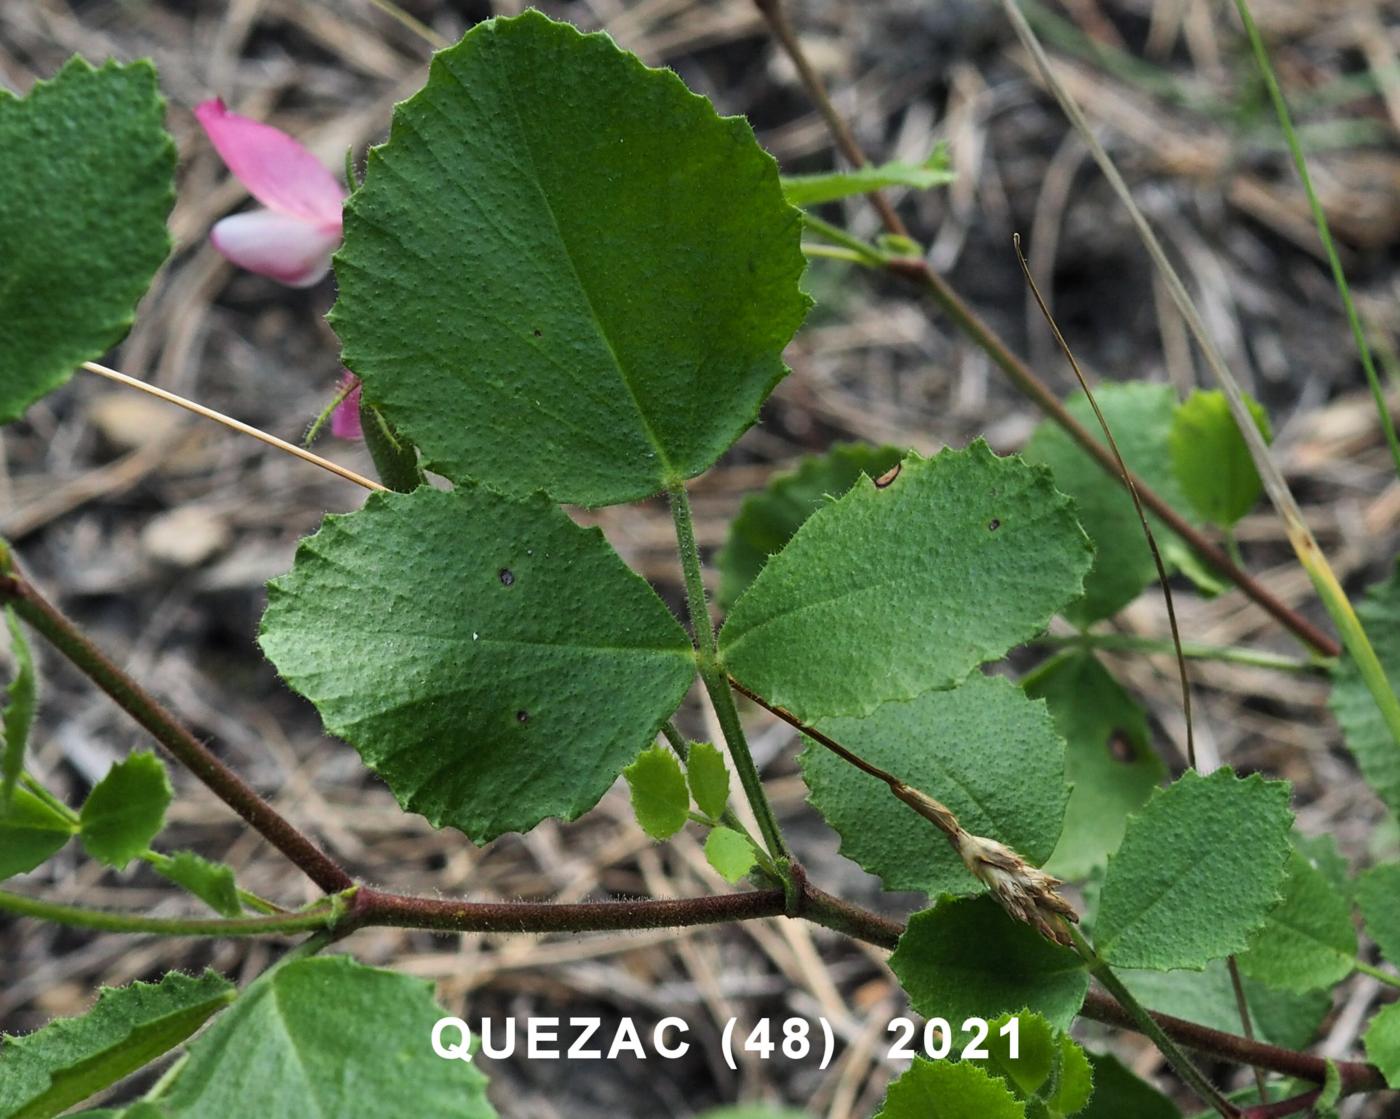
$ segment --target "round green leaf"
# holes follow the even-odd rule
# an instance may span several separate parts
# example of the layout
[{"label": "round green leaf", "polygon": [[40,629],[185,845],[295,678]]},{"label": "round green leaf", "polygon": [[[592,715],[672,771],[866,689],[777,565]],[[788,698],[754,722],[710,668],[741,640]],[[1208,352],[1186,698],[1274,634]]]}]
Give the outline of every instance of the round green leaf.
[{"label": "round green leaf", "polygon": [[[1346,745],[1355,758],[1366,781],[1391,811],[1400,814],[1400,753],[1361,674],[1350,656],[1343,654],[1333,672],[1333,690],[1329,703],[1342,729]],[[1400,689],[1400,567],[1387,580],[1370,588],[1355,608],[1393,689]]]},{"label": "round green leaf", "polygon": [[180,851],[171,856],[160,856],[152,862],[153,869],[203,901],[222,916],[235,917],[244,915],[232,869],[223,863],[212,862],[191,851]]},{"label": "round green leaf", "polygon": [[24,99],[0,89],[0,149],[5,155],[5,183],[0,195],[0,254],[4,278],[0,285],[0,423],[15,420],[31,403],[65,382],[80,363],[100,357],[129,331],[136,305],[171,247],[165,221],[174,200],[175,146],[163,127],[164,103],[158,92],[155,69],[146,61],[123,66],[111,61],[97,70],[76,56],[50,81],[38,81]]},{"label": "round green leaf", "polygon": [[[1262,493],[1262,484],[1252,457],[1229,408],[1228,402],[1221,390],[1197,391],[1176,409],[1169,435],[1170,458],[1176,479],[1197,513],[1206,521],[1227,529],[1252,509]],[[1271,441],[1272,434],[1266,413],[1258,402],[1246,396],[1246,403],[1265,441]]]},{"label": "round green leaf", "polygon": [[715,827],[708,835],[704,848],[707,860],[714,869],[731,884],[737,884],[751,871],[756,862],[754,850],[748,839],[738,832],[726,827]]},{"label": "round green leaf", "polygon": [[867,715],[882,703],[954,685],[972,669],[1041,631],[1055,611],[1079,595],[1091,548],[1075,521],[1068,499],[1054,490],[1048,473],[1014,458],[998,458],[981,439],[962,451],[946,450],[929,460],[912,453],[884,486],[860,479],[844,497],[817,510],[764,569],[730,613],[720,638],[728,670],[751,689],[809,721],[830,715]]},{"label": "round green leaf", "polygon": [[[1136,597],[1146,584],[1156,579],[1156,569],[1131,499],[1118,479],[1108,473],[1051,420],[1040,424],[1024,451],[1026,460],[1051,467],[1056,488],[1073,498],[1079,521],[1095,545],[1094,566],[1084,581],[1084,596],[1064,611],[1066,617],[1080,627],[1111,615]],[[1188,513],[1189,507],[1171,469],[1168,442],[1176,401],[1170,386],[1134,382],[1101,386],[1094,392],[1128,467],[1176,510]],[[1087,398],[1081,392],[1066,402],[1067,411],[1096,434],[1100,430]],[[1173,555],[1185,545],[1154,518],[1149,518],[1169,571]]]},{"label": "round green leaf", "polygon": [[964,1062],[932,1061],[917,1057],[911,1067],[890,1085],[884,1103],[873,1119],[1026,1119],[1026,1107],[1015,1098],[1005,1084],[974,1064]]},{"label": "round green leaf", "polygon": [[722,609],[729,610],[757,576],[770,556],[780,551],[810,515],[828,501],[843,496],[862,475],[876,479],[898,463],[905,453],[895,447],[839,443],[824,454],[805,457],[797,470],[775,476],[762,490],[746,497],[731,526],[726,544],[715,558],[720,577],[717,599]]},{"label": "round green leaf", "polygon": [[622,771],[630,789],[632,805],[639,824],[649,837],[659,840],[665,840],[680,831],[688,819],[690,800],[685,777],[674,754],[666,747],[652,746]]},{"label": "round green leaf", "polygon": [[111,767],[108,773],[91,791],[80,812],[80,840],[89,854],[105,864],[120,869],[146,849],[163,827],[165,813],[172,799],[173,791],[163,764],[151,751],[135,753]]},{"label": "round green leaf", "polygon": [[[1032,701],[1008,679],[975,673],[956,689],[929,692],[909,702],[885,704],[863,719],[831,719],[818,722],[818,728],[864,758],[947,805],[970,832],[1006,843],[1037,866],[1047,858],[1059,839],[1069,789],[1065,781],[1064,746],[1043,703]],[[799,759],[812,802],[842,838],[842,851],[893,890],[920,890],[928,894],[980,892],[982,888],[938,830],[891,795],[887,785],[810,741]]]},{"label": "round green leaf", "polygon": [[374,494],[358,513],[327,517],[319,533],[302,542],[292,572],[271,582],[260,644],[290,685],[315,703],[329,731],[351,742],[406,808],[482,842],[511,830],[527,830],[546,817],[575,818],[594,804],[674,712],[695,674],[691,642],[659,598],[612,550],[597,529],[582,529],[543,495],[511,500],[478,485],[447,493],[425,487],[408,494]]},{"label": "round green leaf", "polygon": [[444,1013],[433,1000],[432,983],[358,964],[344,955],[293,960],[261,976],[189,1049],[189,1059],[161,1104],[176,1119],[222,1116],[256,1116],[260,1119],[303,1119],[332,1116],[343,1119],[495,1119],[495,1112],[485,1098],[485,1076],[471,1063],[437,1057],[430,1043],[433,1025]]},{"label": "round green leaf", "polygon": [[1308,859],[1295,851],[1290,857],[1283,899],[1269,915],[1264,925],[1252,935],[1247,951],[1237,957],[1242,973],[1281,990],[1304,991],[1330,987],[1352,973],[1356,965],[1357,937],[1352,921],[1350,903]]},{"label": "round green leaf", "polygon": [[1400,1090],[1400,1003],[1392,1003],[1382,1008],[1373,1018],[1364,1036],[1367,1058],[1381,1070],[1390,1088]]},{"label": "round green leaf", "polygon": [[1144,808],[1129,820],[1121,847],[1109,860],[1094,930],[1097,950],[1106,961],[1127,968],[1199,970],[1210,961],[1240,951],[1280,899],[1290,848],[1290,790],[1286,782],[1266,781],[1256,774],[1242,780],[1226,767],[1204,777],[1191,770],[1166,789],[1155,792]]},{"label": "round green leaf", "polygon": [[968,1017],[994,1018],[1004,1012],[1024,1009],[1041,1015],[1058,1029],[1066,1029],[1081,1006],[1088,987],[1088,975],[1078,955],[1043,938],[1031,928],[1010,918],[990,896],[960,899],[945,898],[933,907],[914,914],[889,963],[915,1010],[925,1017],[943,1017],[956,1028]]},{"label": "round green leaf", "polygon": [[1033,698],[1045,698],[1056,727],[1066,742],[1066,776],[1072,788],[1059,841],[1046,865],[1049,872],[1067,879],[1084,877],[1103,864],[1121,841],[1129,814],[1142,806],[1165,773],[1165,767],[1151,746],[1146,714],[1090,652],[1066,654],[1028,680],[1025,691]]},{"label": "round green leaf", "polygon": [[513,494],[543,489],[561,502],[599,505],[641,498],[705,470],[755,420],[759,406],[786,371],[780,356],[810,304],[801,291],[800,213],[784,201],[775,165],[740,118],[722,118],[669,71],[649,69],[602,34],[588,35],[529,11],[518,18],[486,21],[434,58],[425,89],[396,108],[389,141],[370,153],[364,184],[347,202],[344,245],[335,262],[341,293],[332,316],[348,366],[363,378],[365,397],[424,452],[429,467],[456,481],[472,476]]},{"label": "round green leaf", "polygon": [[63,847],[72,837],[76,830],[73,824],[24,787],[15,788],[8,810],[0,811],[0,881],[32,870]]}]

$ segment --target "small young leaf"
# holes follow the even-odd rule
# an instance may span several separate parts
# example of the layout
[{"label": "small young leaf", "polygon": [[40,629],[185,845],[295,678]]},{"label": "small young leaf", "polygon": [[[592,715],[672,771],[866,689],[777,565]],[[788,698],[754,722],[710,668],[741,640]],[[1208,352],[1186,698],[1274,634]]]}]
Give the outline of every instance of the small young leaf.
[{"label": "small young leaf", "polygon": [[1054,490],[1048,474],[1014,458],[997,458],[980,439],[963,451],[946,450],[929,460],[912,453],[883,485],[861,479],[844,497],[817,510],[764,569],[731,612],[719,638],[727,667],[743,684],[808,721],[832,715],[866,716],[883,702],[905,700],[958,683],[973,668],[1042,630],[1055,611],[1077,596],[1091,558],[1089,544],[1075,522],[1068,499]]},{"label": "small young leaf", "polygon": [[70,822],[21,785],[16,790],[8,812],[0,815],[0,881],[32,870],[63,847],[75,833],[76,829]]},{"label": "small young leaf", "polygon": [[[1056,1030],[1041,1015],[1020,1011],[990,1020],[988,1034],[981,1046],[990,1054],[986,1059],[962,1058],[977,1064],[1005,1082],[1019,1098],[1034,1100],[1038,1103],[1032,1114],[1058,1116],[1073,1114],[1083,1108],[1092,1090],[1092,1074],[1083,1050],[1066,1034]],[[1015,1039],[1016,1057],[1012,1056],[1013,1035]],[[1002,1032],[1009,1027],[1015,1034]]]},{"label": "small young leaf", "polygon": [[329,731],[348,740],[384,779],[404,807],[483,843],[507,831],[528,830],[546,817],[575,818],[593,806],[675,710],[694,676],[693,648],[687,636],[654,591],[622,562],[597,529],[583,529],[547,498],[507,499],[482,486],[465,485],[450,493],[423,486],[412,493],[374,494],[356,514],[326,517],[320,532],[301,543],[292,573],[271,582],[260,644],[290,685],[315,703]]},{"label": "small young leaf", "polygon": [[243,911],[232,870],[224,864],[209,861],[190,851],[180,851],[171,856],[163,856],[152,864],[154,869],[163,876],[179,885],[203,901],[223,917],[236,917],[242,915]]},{"label": "small young leaf", "polygon": [[[1146,1007],[1228,1032],[1238,1031],[1240,1024],[1238,1005],[1225,959],[1213,961],[1202,971],[1142,971],[1131,969],[1117,969],[1120,978]],[[1332,1004],[1331,994],[1323,989],[1300,993],[1277,990],[1245,976],[1243,982],[1257,1036],[1274,1044],[1295,1049],[1308,1047]]]},{"label": "small young leaf", "polygon": [[1045,1102],[1052,1115],[1065,1116],[1077,1114],[1084,1108],[1091,1097],[1094,1089],[1093,1072],[1086,1053],[1066,1032],[1058,1035],[1058,1064],[1052,1090],[1045,1094]]},{"label": "small young leaf", "polygon": [[1130,814],[1142,807],[1165,774],[1165,766],[1151,747],[1146,714],[1091,653],[1084,651],[1061,657],[1045,671],[1036,673],[1026,685],[1026,693],[1033,698],[1043,698],[1066,745],[1066,778],[1072,787],[1061,835],[1045,869],[1063,878],[1083,878],[1102,865],[1120,843]]},{"label": "small young leaf", "polygon": [[801,213],[783,200],[776,165],[741,117],[722,118],[671,71],[649,69],[603,34],[586,35],[534,12],[480,23],[456,45],[435,54],[424,89],[395,108],[389,142],[370,151],[364,183],[346,203],[344,246],[335,261],[340,294],[331,319],[344,344],[344,362],[364,380],[364,398],[424,452],[427,466],[458,483],[471,477],[516,495],[542,490],[561,501],[593,506],[643,498],[705,470],[756,418],[758,408],[786,371],[780,355],[810,306],[802,291]]},{"label": "small young leaf", "polygon": [[1078,1113],[1078,1119],[1179,1119],[1181,1112],[1168,1098],[1139,1078],[1113,1055],[1089,1054],[1089,1060],[1093,1075],[1093,1094],[1086,1109]]},{"label": "small young leaf", "polygon": [[707,742],[695,742],[690,745],[687,763],[687,776],[691,794],[699,810],[710,819],[716,820],[725,813],[729,796],[729,773],[723,756],[715,746]]},{"label": "small young leaf", "polygon": [[[816,727],[872,763],[946,804],[969,832],[1003,842],[1038,866],[1058,841],[1069,791],[1064,775],[1064,748],[1044,704],[1030,700],[1008,679],[974,673],[955,689],[929,692],[909,702],[885,704],[864,719],[822,719]],[[814,805],[842,838],[842,853],[882,879],[887,889],[966,894],[982,889],[940,831],[892,796],[886,783],[861,771],[817,743],[808,743],[799,760]]]},{"label": "small young leaf", "polygon": [[1024,1009],[1044,1016],[1055,1028],[1066,1029],[1082,1004],[1089,978],[1078,955],[1041,937],[1035,930],[1010,918],[991,897],[961,899],[943,898],[933,907],[913,915],[889,962],[916,1011],[926,1017],[942,1017],[957,1026],[967,1017],[993,1018],[1004,1012]]},{"label": "small young leaf", "polygon": [[1104,959],[1120,967],[1199,970],[1210,961],[1241,950],[1279,900],[1290,848],[1289,786],[1284,782],[1266,781],[1257,775],[1242,780],[1226,767],[1205,778],[1190,770],[1169,788],[1155,792],[1145,807],[1130,819],[1120,848],[1109,860],[1095,927],[1095,946]]},{"label": "small young leaf", "polygon": [[622,771],[630,789],[632,805],[638,822],[647,835],[657,840],[665,840],[678,833],[687,821],[690,801],[685,777],[675,756],[668,748],[657,745],[648,749]]},{"label": "small young leaf", "polygon": [[1270,912],[1264,925],[1251,936],[1248,949],[1237,957],[1242,973],[1279,989],[1301,992],[1321,988],[1329,988],[1355,970],[1357,943],[1349,902],[1336,891],[1323,873],[1296,851],[1290,857],[1283,901]]},{"label": "small young leaf", "polygon": [[883,1104],[873,1119],[1025,1119],[1027,1112],[1025,1107],[1002,1082],[974,1064],[965,1062],[932,1061],[916,1057],[911,1067],[891,1084]]},{"label": "small young leaf", "polygon": [[[1345,743],[1355,758],[1366,781],[1391,811],[1400,814],[1400,753],[1359,671],[1350,656],[1343,655],[1333,672],[1333,689],[1329,703],[1343,731]],[[1387,580],[1370,588],[1356,607],[1356,612],[1365,628],[1392,688],[1400,690],[1400,567]]]},{"label": "small young leaf", "polygon": [[[1081,627],[1117,612],[1158,576],[1131,499],[1115,474],[1111,475],[1048,419],[1039,426],[1023,452],[1028,461],[1051,467],[1055,488],[1073,498],[1079,522],[1094,543],[1094,564],[1084,582],[1084,596],[1063,611],[1068,620]],[[1190,509],[1170,467],[1168,438],[1176,401],[1170,386],[1135,382],[1103,386],[1094,391],[1128,467],[1174,508],[1186,515]],[[1097,422],[1086,398],[1079,393],[1067,402],[1068,411],[1097,434]],[[1155,537],[1167,561],[1179,539],[1150,516]]]},{"label": "small young leaf", "polygon": [[866,165],[849,171],[785,176],[781,179],[784,195],[792,205],[806,207],[839,200],[854,195],[892,187],[906,187],[917,190],[924,190],[950,183],[955,179],[946,147],[941,145],[921,164],[894,161],[879,165]]},{"label": "small young leaf", "polygon": [[[1178,483],[1198,514],[1208,522],[1228,529],[1254,506],[1262,492],[1262,484],[1248,449],[1221,390],[1196,391],[1175,410],[1169,437],[1171,463]],[[1271,441],[1272,434],[1266,413],[1258,402],[1247,396],[1245,401],[1265,441]]]},{"label": "small young leaf", "polygon": [[1370,868],[1356,880],[1356,899],[1363,915],[1367,935],[1376,943],[1384,957],[1392,963],[1400,964],[1400,863],[1390,863]]},{"label": "small young leaf", "polygon": [[219,975],[209,970],[198,978],[171,971],[156,984],[138,982],[120,989],[103,988],[94,1007],[81,1017],[56,1020],[27,1036],[6,1035],[0,1047],[0,1115],[39,1119],[57,1115],[150,1062],[189,1038],[207,1019],[234,1000],[235,988]]},{"label": "small young leaf", "polygon": [[1390,1088],[1400,1090],[1400,1003],[1391,1003],[1380,1010],[1373,1018],[1364,1036],[1364,1044],[1368,1059],[1381,1070]]},{"label": "small young leaf", "polygon": [[347,1119],[422,1119],[429,1116],[456,1119],[494,1119],[495,1113],[485,1097],[485,1078],[474,1063],[439,1058],[428,1043],[434,1024],[444,1013],[434,1002],[431,983],[359,964],[342,955],[295,959],[264,974],[189,1048],[189,1059],[161,1104],[177,1119],[228,1116],[256,1116],[260,1119],[304,1119],[313,1115]]},{"label": "small young leaf", "polygon": [[717,600],[722,610],[729,610],[758,575],[771,555],[779,553],[810,515],[828,501],[845,495],[860,477],[878,478],[898,463],[905,453],[894,447],[851,443],[836,445],[823,454],[805,457],[795,471],[774,476],[763,489],[746,497],[730,527],[727,543],[715,558],[720,577]]},{"label": "small young leaf", "polygon": [[129,330],[135,306],[170,249],[165,221],[174,200],[175,146],[163,127],[164,107],[151,63],[107,64],[98,69],[75,57],[50,81],[38,81],[23,99],[0,88],[0,151],[5,152],[6,182],[0,197],[0,260],[4,261],[4,282],[0,286],[0,423],[17,419],[32,402],[65,382],[80,363],[99,358]]},{"label": "small young leaf", "polygon": [[37,707],[37,679],[28,641],[11,606],[5,606],[5,617],[11,640],[11,651],[15,664],[15,674],[9,686],[7,699],[0,720],[3,731],[3,754],[0,758],[0,818],[4,815],[12,801],[15,788],[23,769],[28,740]]},{"label": "small young leaf", "polygon": [[123,869],[131,859],[147,849],[164,824],[164,816],[174,794],[164,767],[152,751],[132,753],[127,759],[112,766],[106,776],[93,788],[80,812],[80,840],[91,856],[116,869]]},{"label": "small young leaf", "polygon": [[729,828],[720,826],[711,830],[704,847],[707,860],[714,869],[731,884],[737,884],[753,869],[756,859],[752,846],[745,836]]}]

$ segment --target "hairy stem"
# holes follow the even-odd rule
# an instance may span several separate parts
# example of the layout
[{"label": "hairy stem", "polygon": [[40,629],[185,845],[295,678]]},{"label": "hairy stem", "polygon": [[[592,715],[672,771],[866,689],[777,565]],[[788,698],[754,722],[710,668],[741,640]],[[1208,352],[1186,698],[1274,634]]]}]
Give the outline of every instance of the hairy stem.
[{"label": "hairy stem", "polygon": [[11,603],[21,618],[39,633],[242,818],[308,875],[321,889],[329,893],[345,890],[355,883],[333,859],[280,814],[177,720],[173,715],[102,652],[13,568],[7,549],[0,561],[0,600]]},{"label": "hairy stem", "polygon": [[[1123,483],[1111,451],[1072,416],[1054,393],[922,258],[888,258],[883,261],[885,270],[924,291],[972,342],[981,348],[1023,394],[1060,427],[1116,481]],[[1142,502],[1193,549],[1212,569],[1227,579],[1303,641],[1327,657],[1340,652],[1338,642],[1279,599],[1185,519],[1138,477],[1132,476]],[[867,162],[849,129],[833,106],[821,80],[804,53],[779,0],[753,0],[801,75],[809,95],[824,117],[843,155],[857,167]],[[890,234],[907,237],[908,229],[880,191],[867,194]]]},{"label": "hairy stem", "polygon": [[742,786],[754,812],[767,850],[776,862],[788,858],[787,848],[768,800],[746,739],[727,675],[721,665],[716,637],[704,587],[701,563],[695,539],[690,504],[684,484],[677,482],[668,489],[684,577],[687,605],[697,650],[697,662],[699,674],[713,705]]},{"label": "hairy stem", "polygon": [[0,891],[0,911],[66,926],[116,933],[195,937],[243,937],[322,930],[334,926],[344,906],[321,902],[315,909],[268,916],[240,918],[160,918],[49,902],[6,891]]}]

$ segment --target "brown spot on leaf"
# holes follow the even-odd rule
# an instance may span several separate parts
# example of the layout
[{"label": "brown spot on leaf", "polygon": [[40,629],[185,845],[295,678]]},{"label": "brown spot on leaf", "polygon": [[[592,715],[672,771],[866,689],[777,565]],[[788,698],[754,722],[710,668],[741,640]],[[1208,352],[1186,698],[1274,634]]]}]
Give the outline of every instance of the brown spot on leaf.
[{"label": "brown spot on leaf", "polygon": [[513,572],[506,568],[502,568],[499,572],[499,578],[502,585],[506,587],[512,586],[515,580]]},{"label": "brown spot on leaf", "polygon": [[1114,760],[1124,764],[1130,764],[1136,760],[1136,750],[1127,732],[1120,728],[1114,730],[1108,738],[1107,745],[1110,755]]},{"label": "brown spot on leaf", "polygon": [[902,468],[902,463],[898,463],[874,480],[875,487],[881,489],[888,487],[898,476]]}]

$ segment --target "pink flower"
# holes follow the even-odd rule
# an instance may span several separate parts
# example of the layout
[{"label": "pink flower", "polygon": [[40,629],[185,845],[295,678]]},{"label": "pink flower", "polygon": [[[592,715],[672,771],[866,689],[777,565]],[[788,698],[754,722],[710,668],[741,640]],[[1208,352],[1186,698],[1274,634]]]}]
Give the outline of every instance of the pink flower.
[{"label": "pink flower", "polygon": [[228,111],[221,99],[210,99],[195,107],[196,117],[230,171],[264,207],[223,218],[211,230],[211,242],[223,256],[242,267],[294,287],[310,286],[324,276],[342,236],[342,206],[346,191],[327,168],[296,140],[278,129]]},{"label": "pink flower", "polygon": [[349,392],[333,411],[330,422],[333,436],[351,441],[363,438],[360,414],[361,389],[359,379],[347,371],[343,374],[340,387],[342,391],[349,385],[354,384]]}]

